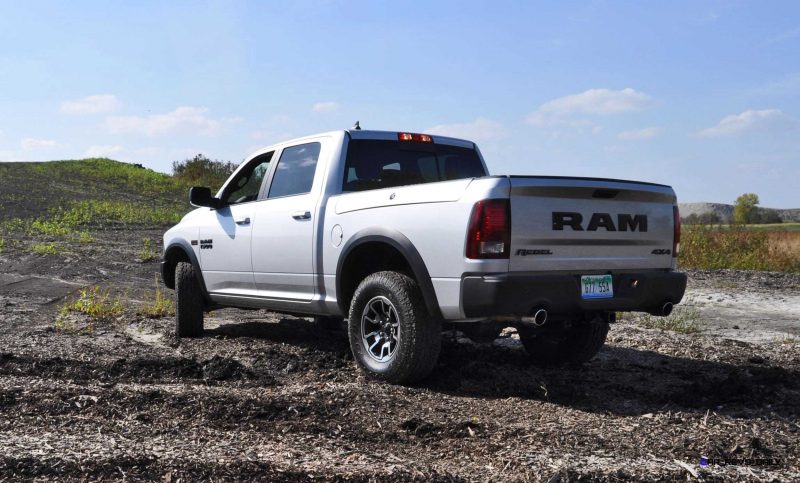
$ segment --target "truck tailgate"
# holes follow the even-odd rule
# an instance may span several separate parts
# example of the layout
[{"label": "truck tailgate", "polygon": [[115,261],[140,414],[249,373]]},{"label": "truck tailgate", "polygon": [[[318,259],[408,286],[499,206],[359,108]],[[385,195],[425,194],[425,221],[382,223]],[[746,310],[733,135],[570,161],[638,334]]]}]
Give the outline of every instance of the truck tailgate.
[{"label": "truck tailgate", "polygon": [[586,178],[536,177],[511,176],[510,204],[512,229],[510,271],[600,271],[634,269],[664,269],[673,267],[673,207],[677,201],[674,192],[669,186],[644,183]]}]

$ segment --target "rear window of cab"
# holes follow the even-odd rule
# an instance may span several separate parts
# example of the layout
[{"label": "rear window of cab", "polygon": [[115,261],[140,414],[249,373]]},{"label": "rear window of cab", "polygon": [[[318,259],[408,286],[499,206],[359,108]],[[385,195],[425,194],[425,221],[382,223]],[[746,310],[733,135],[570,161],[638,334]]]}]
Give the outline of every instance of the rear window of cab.
[{"label": "rear window of cab", "polygon": [[473,149],[456,146],[418,142],[356,139],[349,142],[346,160],[343,187],[343,192],[352,192],[401,186],[485,176],[485,171],[477,152]]}]

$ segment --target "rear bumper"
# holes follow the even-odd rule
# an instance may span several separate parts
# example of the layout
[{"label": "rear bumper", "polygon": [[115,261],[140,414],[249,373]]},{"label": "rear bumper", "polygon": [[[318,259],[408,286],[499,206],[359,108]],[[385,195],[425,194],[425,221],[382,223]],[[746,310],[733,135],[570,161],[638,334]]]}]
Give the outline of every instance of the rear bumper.
[{"label": "rear bumper", "polygon": [[552,314],[566,315],[594,311],[631,311],[656,312],[667,302],[678,304],[684,295],[687,281],[686,273],[673,271],[644,271],[612,274],[613,278],[614,298],[586,300],[581,298],[580,283],[580,274],[489,274],[464,277],[461,286],[461,298],[465,316],[471,318],[501,316],[529,316],[533,308],[545,308]]}]

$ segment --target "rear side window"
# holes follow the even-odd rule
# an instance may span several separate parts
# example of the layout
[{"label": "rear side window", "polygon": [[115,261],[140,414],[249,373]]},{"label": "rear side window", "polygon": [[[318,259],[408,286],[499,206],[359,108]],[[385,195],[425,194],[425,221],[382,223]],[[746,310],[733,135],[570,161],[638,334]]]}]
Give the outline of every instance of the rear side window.
[{"label": "rear side window", "polygon": [[348,146],[343,191],[348,192],[359,191],[484,176],[485,172],[476,150],[455,146],[401,141],[379,140],[351,140]]},{"label": "rear side window", "polygon": [[284,149],[279,159],[268,197],[271,198],[308,193],[312,186],[321,147],[320,143],[308,143]]}]

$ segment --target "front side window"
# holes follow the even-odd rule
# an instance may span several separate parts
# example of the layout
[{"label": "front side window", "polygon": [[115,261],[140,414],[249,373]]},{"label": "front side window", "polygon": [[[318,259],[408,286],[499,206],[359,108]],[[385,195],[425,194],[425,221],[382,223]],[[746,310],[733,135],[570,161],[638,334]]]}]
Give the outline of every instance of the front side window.
[{"label": "front side window", "polygon": [[257,200],[263,182],[269,170],[270,163],[273,153],[271,152],[259,156],[249,162],[235,177],[228,185],[222,199],[223,203],[229,205],[253,201]]},{"label": "front side window", "polygon": [[350,192],[443,181],[485,176],[485,170],[476,151],[472,149],[449,145],[381,140],[351,140],[348,146],[343,187],[343,191]]},{"label": "front side window", "polygon": [[272,198],[302,194],[310,192],[312,186],[321,147],[319,141],[290,147],[284,149],[279,159],[270,189],[268,197]]}]

